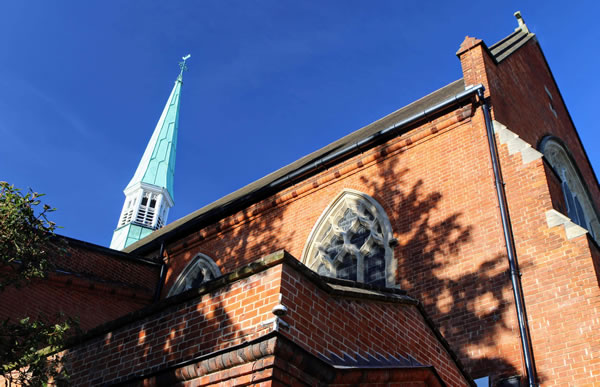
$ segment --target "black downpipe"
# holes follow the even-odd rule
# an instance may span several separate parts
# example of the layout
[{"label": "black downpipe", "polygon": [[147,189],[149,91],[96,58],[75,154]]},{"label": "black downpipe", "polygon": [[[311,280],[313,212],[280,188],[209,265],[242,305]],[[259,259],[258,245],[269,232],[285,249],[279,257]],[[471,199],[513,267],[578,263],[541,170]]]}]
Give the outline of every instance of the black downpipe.
[{"label": "black downpipe", "polygon": [[494,174],[496,191],[498,199],[505,242],[510,270],[510,274],[517,313],[522,347],[525,365],[528,378],[528,386],[533,387],[538,386],[536,370],[527,319],[523,294],[520,278],[520,273],[517,260],[515,244],[512,231],[502,176],[497,153],[497,148],[488,105],[484,96],[484,88],[477,89],[478,96],[482,104],[482,108],[484,115],[489,148]]},{"label": "black downpipe", "polygon": [[163,258],[165,242],[164,243],[164,239],[161,243],[159,253],[159,258],[161,265],[160,273],[158,282],[154,297],[154,302],[157,302],[160,298],[161,293],[164,285],[166,274],[166,263],[165,263]]}]

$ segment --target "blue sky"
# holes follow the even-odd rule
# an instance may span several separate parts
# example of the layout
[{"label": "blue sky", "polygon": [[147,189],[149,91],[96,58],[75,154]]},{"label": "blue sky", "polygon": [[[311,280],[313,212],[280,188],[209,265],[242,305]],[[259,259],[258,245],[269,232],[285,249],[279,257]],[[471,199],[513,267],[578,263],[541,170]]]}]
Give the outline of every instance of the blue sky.
[{"label": "blue sky", "polygon": [[0,34],[3,38],[0,56],[0,179],[47,194],[45,201],[58,208],[52,219],[62,227],[61,234],[108,246],[124,199],[122,191],[133,174],[177,75],[181,56],[192,53],[182,92],[175,184],[175,205],[168,220],[175,220],[463,76],[455,53],[466,34],[492,44],[509,34],[518,25],[512,13],[520,9],[530,30],[536,33],[596,172],[600,169],[596,112],[599,34],[597,2],[487,2],[473,3],[390,1],[42,1],[0,2]]}]

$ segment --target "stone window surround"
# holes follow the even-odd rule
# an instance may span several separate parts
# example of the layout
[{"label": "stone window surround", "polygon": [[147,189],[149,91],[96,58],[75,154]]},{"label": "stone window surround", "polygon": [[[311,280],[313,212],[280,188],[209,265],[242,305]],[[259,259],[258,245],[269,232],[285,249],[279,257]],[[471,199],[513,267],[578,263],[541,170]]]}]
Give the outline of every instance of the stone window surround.
[{"label": "stone window surround", "polygon": [[586,185],[572,157],[570,152],[563,142],[559,138],[552,136],[546,136],[541,141],[539,147],[540,151],[544,154],[544,159],[550,166],[561,183],[566,179],[570,190],[575,194],[583,208],[587,223],[586,226],[592,228],[596,243],[600,237],[600,224],[598,220],[598,214],[593,203],[590,198],[589,192]]},{"label": "stone window surround", "polygon": [[[350,207],[356,207],[359,202],[367,207],[379,222],[382,230],[385,265],[385,279],[386,287],[391,288],[399,288],[399,284],[396,284],[397,260],[394,256],[393,247],[397,242],[393,235],[391,224],[385,211],[381,205],[371,196],[362,192],[352,189],[344,189],[325,209],[313,226],[303,250],[301,262],[312,270],[316,270],[316,249],[318,249],[318,241],[327,230],[328,220],[333,216],[339,217],[343,210]],[[360,266],[358,270],[364,270]]]},{"label": "stone window surround", "polygon": [[202,282],[204,282],[221,276],[222,274],[219,268],[214,261],[214,260],[207,255],[199,252],[186,266],[178,277],[168,293],[166,297],[170,297],[186,291],[185,284],[186,280],[191,279],[188,277],[198,269],[204,273],[204,278],[209,277]]}]

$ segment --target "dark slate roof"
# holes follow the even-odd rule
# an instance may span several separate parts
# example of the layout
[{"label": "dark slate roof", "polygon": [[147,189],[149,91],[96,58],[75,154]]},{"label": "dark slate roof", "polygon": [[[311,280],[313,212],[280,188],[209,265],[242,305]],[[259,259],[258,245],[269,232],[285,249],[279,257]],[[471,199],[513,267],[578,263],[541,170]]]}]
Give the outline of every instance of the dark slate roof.
[{"label": "dark slate roof", "polygon": [[[147,237],[127,247],[122,251],[127,252],[135,251],[141,254],[146,250],[158,246],[152,246],[152,242],[162,237],[169,237],[171,233],[187,232],[181,229],[182,225],[191,226],[191,223],[201,222],[202,218],[222,208],[242,201],[277,180],[315,161],[349,145],[366,138],[375,133],[438,104],[456,95],[465,90],[464,80],[461,78],[414,102],[306,156],[250,184],[188,215],[177,220],[154,232]],[[535,36],[526,29],[519,27],[511,34],[497,43],[489,47],[489,51],[496,62],[502,61]]]},{"label": "dark slate roof", "polygon": [[500,62],[509,56],[518,49],[531,39],[535,38],[535,34],[532,33],[525,29],[519,27],[511,34],[505,38],[500,41],[489,47],[490,52],[497,62]]}]

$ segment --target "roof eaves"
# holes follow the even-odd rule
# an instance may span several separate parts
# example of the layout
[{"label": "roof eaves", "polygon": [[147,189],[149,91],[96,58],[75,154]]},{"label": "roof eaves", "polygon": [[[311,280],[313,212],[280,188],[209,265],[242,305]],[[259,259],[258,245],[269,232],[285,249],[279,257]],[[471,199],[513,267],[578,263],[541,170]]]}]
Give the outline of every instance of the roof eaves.
[{"label": "roof eaves", "polygon": [[[451,100],[465,91],[464,80],[461,78],[378,120],[272,173],[172,223],[152,233],[145,238],[123,249],[124,252],[135,252],[139,254],[150,249],[159,247],[152,244],[158,240],[171,237],[178,228],[182,232],[187,232],[181,229],[182,226],[192,227],[206,218],[211,218],[210,221],[215,221],[227,215],[230,206],[243,202],[262,190],[268,189],[275,182],[282,179],[296,171],[300,170],[321,159],[351,144],[356,143],[384,129],[404,121],[409,118],[436,106],[445,101]],[[401,129],[400,125],[395,129]]]},{"label": "roof eaves", "polygon": [[161,264],[157,262],[148,259],[144,257],[129,253],[116,250],[84,241],[62,235],[56,234],[56,237],[62,239],[66,241],[68,245],[72,246],[76,246],[84,249],[93,251],[109,256],[113,258],[126,260],[146,265],[155,266],[161,266]]}]

